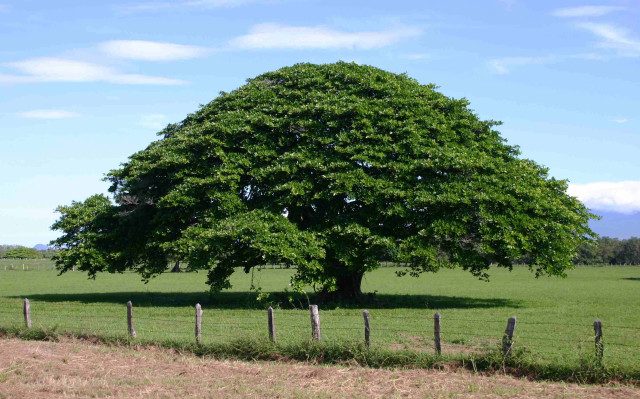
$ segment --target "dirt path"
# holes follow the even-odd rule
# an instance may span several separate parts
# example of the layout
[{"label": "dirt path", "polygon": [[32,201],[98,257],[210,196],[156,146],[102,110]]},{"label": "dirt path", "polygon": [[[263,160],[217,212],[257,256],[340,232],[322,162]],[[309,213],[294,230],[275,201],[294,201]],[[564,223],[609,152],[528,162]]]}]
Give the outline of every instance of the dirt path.
[{"label": "dirt path", "polygon": [[505,376],[478,376],[468,372],[449,373],[430,370],[380,370],[357,367],[333,367],[293,364],[229,361],[219,361],[150,348],[137,350],[105,346],[70,340],[56,343],[0,339],[0,398],[73,398],[96,397],[151,398],[197,397],[202,398],[305,398],[309,397],[332,398],[380,398],[403,397],[432,398],[640,398],[640,390],[627,387],[604,387],[532,382]]}]

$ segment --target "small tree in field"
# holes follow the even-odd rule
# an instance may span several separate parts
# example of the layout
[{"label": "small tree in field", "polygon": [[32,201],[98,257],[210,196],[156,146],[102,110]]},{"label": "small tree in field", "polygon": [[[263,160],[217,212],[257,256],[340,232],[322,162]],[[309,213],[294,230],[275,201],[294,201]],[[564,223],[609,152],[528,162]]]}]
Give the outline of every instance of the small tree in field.
[{"label": "small tree in field", "polygon": [[334,292],[347,297],[358,297],[363,275],[377,267],[382,256],[407,264],[406,271],[413,275],[446,267],[460,267],[483,279],[491,263],[511,268],[512,260],[527,256],[536,275],[564,275],[579,245],[595,235],[586,224],[592,216],[579,200],[566,194],[567,182],[548,177],[547,169],[525,159],[492,128],[499,123],[481,120],[469,110],[467,101],[448,98],[436,91],[434,85],[422,85],[411,78],[356,64],[338,63],[326,65],[300,64],[258,76],[231,93],[224,93],[181,122],[159,132],[162,137],[131,157],[126,164],[108,174],[113,200],[100,194],[58,209],[62,216],[52,227],[64,234],[51,243],[61,250],[55,261],[62,273],[75,265],[93,275],[101,271],[119,272],[135,268],[145,279],[166,271],[169,258],[187,260],[191,269],[208,269],[208,282],[214,291],[229,287],[229,278],[236,266],[248,270],[264,263],[284,263],[298,267],[292,281],[297,284],[319,284],[325,292]]},{"label": "small tree in field", "polygon": [[22,259],[39,259],[43,257],[42,252],[32,248],[22,247],[16,247],[8,250],[4,256],[5,258]]}]

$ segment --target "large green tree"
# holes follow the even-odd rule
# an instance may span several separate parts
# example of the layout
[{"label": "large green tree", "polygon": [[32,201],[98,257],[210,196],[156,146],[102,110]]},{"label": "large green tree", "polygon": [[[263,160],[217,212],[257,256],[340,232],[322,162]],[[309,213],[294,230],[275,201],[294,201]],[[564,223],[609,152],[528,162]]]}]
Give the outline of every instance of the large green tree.
[{"label": "large green tree", "polygon": [[166,271],[169,258],[186,260],[191,269],[207,269],[212,290],[227,288],[234,267],[250,268],[267,263],[284,263],[297,267],[294,284],[315,284],[327,292],[358,297],[363,274],[377,267],[382,256],[407,264],[407,271],[413,275],[446,267],[460,267],[483,279],[491,263],[510,268],[514,259],[527,256],[536,274],[561,275],[571,265],[578,246],[595,235],[586,224],[593,215],[575,198],[566,194],[567,182],[549,177],[547,170],[530,160],[519,158],[518,148],[507,145],[494,128],[498,123],[479,119],[468,107],[468,101],[449,98],[411,78],[367,66],[343,62],[325,65],[300,64],[260,75],[231,93],[224,93],[184,120],[161,131],[161,138],[131,157],[127,163],[107,174],[113,199],[100,195],[58,209],[62,216],[53,226],[64,234],[51,243],[61,250],[56,259],[61,272],[76,266],[91,273],[135,269],[147,278]]}]

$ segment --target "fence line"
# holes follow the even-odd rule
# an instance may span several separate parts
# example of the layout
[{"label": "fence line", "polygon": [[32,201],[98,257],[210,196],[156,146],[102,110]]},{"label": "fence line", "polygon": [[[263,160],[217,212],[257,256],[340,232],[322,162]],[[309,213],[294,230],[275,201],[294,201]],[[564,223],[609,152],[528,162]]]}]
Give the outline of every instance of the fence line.
[{"label": "fence line", "polygon": [[[312,339],[316,341],[323,341],[322,329],[329,331],[361,331],[364,343],[367,348],[371,346],[372,335],[379,331],[388,331],[396,333],[402,338],[404,334],[419,334],[425,343],[431,341],[436,356],[440,356],[448,339],[450,344],[458,344],[456,337],[461,336],[481,340],[486,339],[470,333],[468,329],[451,328],[446,325],[446,321],[499,322],[495,320],[448,318],[437,311],[433,317],[433,330],[429,332],[425,321],[425,329],[413,329],[378,327],[376,321],[386,319],[395,319],[400,318],[380,316],[374,319],[366,309],[362,313],[364,323],[359,326],[321,326],[321,314],[317,305],[309,305],[310,325],[306,328],[300,325],[281,325],[280,330],[303,330],[308,328]],[[564,342],[593,345],[594,354],[597,361],[602,362],[605,355],[605,345],[623,348],[640,348],[640,345],[617,342],[605,342],[603,336],[617,336],[603,334],[603,330],[610,328],[622,328],[636,330],[640,328],[628,326],[606,326],[597,318],[593,324],[593,334],[569,339],[566,333],[545,331],[545,335],[530,335],[519,337],[516,333],[516,316],[502,321],[506,328],[502,336],[497,335],[483,345],[472,346],[462,342],[466,349],[475,350],[485,349],[501,341],[501,350],[505,357],[510,356],[516,342],[541,341],[548,342],[544,348],[561,348],[552,344]],[[190,323],[194,321],[194,338],[197,344],[202,344],[202,338],[229,337],[229,334],[214,334],[212,330],[202,331],[202,321],[209,327],[206,321],[206,314],[198,303],[195,307],[195,317],[180,316],[173,319],[134,315],[134,305],[130,300],[126,305],[127,335],[133,339],[156,333],[183,337],[186,332],[148,326],[146,322],[179,323],[186,330]],[[228,329],[235,327],[249,327],[266,328],[268,339],[276,344],[276,312],[270,306],[267,310],[267,323],[245,321],[217,322],[214,327]],[[110,323],[124,316],[108,315],[104,316],[68,313],[52,315],[78,319],[108,319]],[[25,327],[31,329],[33,310],[29,300],[25,298],[22,307]],[[530,321],[524,322],[518,321],[518,326],[526,325],[554,325],[588,327],[582,324],[558,323]],[[75,329],[100,333],[106,331],[113,332],[118,331],[124,333],[122,329],[110,328],[94,328],[82,326],[72,326]],[[18,315],[17,309],[13,312],[0,310],[0,314]],[[328,317],[351,317],[355,320],[355,315],[341,314]],[[635,359],[624,353],[616,356],[625,359]],[[422,321],[421,317],[405,317],[409,319]],[[137,330],[134,326],[135,321],[141,322]],[[552,351],[536,350],[541,353],[555,353]],[[284,317],[284,322],[291,321],[288,317]],[[324,340],[330,342],[339,340],[335,339]],[[35,320],[39,319],[36,313]],[[411,339],[418,337],[405,337]]]}]

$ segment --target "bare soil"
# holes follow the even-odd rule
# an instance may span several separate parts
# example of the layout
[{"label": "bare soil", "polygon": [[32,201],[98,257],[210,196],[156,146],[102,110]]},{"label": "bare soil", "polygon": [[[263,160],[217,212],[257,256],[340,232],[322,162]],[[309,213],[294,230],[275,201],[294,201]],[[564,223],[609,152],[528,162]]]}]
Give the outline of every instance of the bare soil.
[{"label": "bare soil", "polygon": [[559,383],[535,382],[503,375],[483,376],[462,370],[451,372],[431,370],[385,370],[356,367],[319,366],[299,363],[249,362],[218,360],[156,348],[122,348],[69,339],[58,342],[23,341],[15,339],[0,339],[0,398],[76,398],[99,397],[136,398],[342,398],[598,398],[640,398],[640,389],[626,386],[586,386]]}]

